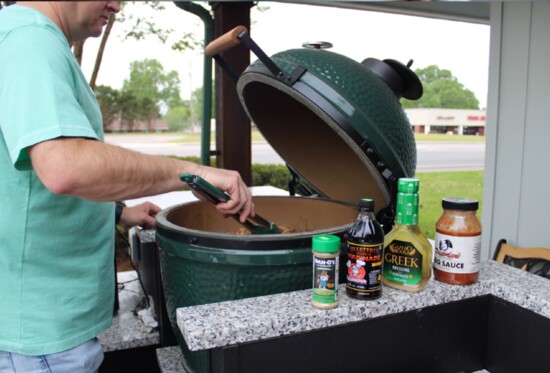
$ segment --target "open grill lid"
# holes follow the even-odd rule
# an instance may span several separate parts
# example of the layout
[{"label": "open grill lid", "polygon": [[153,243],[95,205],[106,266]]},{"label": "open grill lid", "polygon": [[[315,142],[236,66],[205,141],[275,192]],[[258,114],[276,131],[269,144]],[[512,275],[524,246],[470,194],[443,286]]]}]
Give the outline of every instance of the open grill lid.
[{"label": "open grill lid", "polygon": [[[420,98],[422,87],[416,75],[406,66],[397,61],[368,59],[360,63],[338,54],[321,49],[294,49],[278,53],[268,58],[250,38],[245,29],[237,31],[233,37],[247,45],[259,58],[238,77],[232,72],[237,84],[237,92],[244,109],[265,138],[285,161],[296,175],[318,194],[327,198],[356,204],[359,199],[369,197],[376,200],[377,219],[392,226],[395,211],[396,184],[399,177],[414,177],[416,165],[416,146],[411,126],[399,101],[400,96],[412,99]],[[227,70],[218,53],[209,53]]]}]

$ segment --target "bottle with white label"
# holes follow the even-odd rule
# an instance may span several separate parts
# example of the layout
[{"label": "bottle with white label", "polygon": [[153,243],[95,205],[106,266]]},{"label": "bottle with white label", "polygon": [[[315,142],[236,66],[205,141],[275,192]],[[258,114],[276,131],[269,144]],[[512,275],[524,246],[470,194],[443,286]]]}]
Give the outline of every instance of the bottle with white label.
[{"label": "bottle with white label", "polygon": [[455,197],[449,197],[442,200],[443,212],[436,225],[434,261],[434,278],[439,281],[456,285],[468,285],[476,282],[479,275],[481,247],[481,235],[482,229],[481,224],[476,215],[479,203],[475,199]]}]

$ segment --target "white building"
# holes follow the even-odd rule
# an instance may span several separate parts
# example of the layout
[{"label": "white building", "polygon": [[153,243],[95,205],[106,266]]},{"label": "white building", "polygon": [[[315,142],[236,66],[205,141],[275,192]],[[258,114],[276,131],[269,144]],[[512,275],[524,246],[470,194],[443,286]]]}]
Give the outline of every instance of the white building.
[{"label": "white building", "polygon": [[486,114],[484,110],[455,109],[421,108],[405,109],[406,113],[415,133],[443,133],[461,135],[485,135]]}]

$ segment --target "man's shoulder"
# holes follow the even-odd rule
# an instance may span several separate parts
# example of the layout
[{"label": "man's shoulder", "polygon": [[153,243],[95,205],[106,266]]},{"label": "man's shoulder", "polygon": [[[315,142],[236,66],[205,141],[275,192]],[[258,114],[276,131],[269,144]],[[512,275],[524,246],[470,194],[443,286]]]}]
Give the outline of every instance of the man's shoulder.
[{"label": "man's shoulder", "polygon": [[23,6],[13,5],[0,10],[0,43],[7,44],[13,43],[13,46],[22,49],[26,47],[39,47],[45,44],[52,45],[58,44],[59,46],[68,45],[64,36],[54,23],[47,17],[41,13],[31,8]]},{"label": "man's shoulder", "polygon": [[0,32],[5,33],[15,30],[21,27],[32,25],[44,25],[47,21],[47,17],[46,17],[38,11],[26,6],[22,6],[15,4],[17,5],[7,6],[0,11]]}]

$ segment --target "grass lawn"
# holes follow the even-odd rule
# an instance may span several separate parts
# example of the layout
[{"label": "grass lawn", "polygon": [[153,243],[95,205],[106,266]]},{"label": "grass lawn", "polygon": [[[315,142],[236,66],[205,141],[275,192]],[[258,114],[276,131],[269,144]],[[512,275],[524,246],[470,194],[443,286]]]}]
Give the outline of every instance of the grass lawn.
[{"label": "grass lawn", "polygon": [[429,238],[433,239],[435,234],[435,225],[442,212],[441,202],[444,197],[467,197],[479,200],[479,208],[477,214],[478,218],[481,219],[482,207],[483,179],[483,171],[457,171],[455,172],[440,172],[418,173],[416,175],[420,182],[420,192],[419,199],[420,203],[419,216],[419,225],[423,233]]},{"label": "grass lawn", "polygon": [[464,135],[462,136],[457,135],[435,134],[415,134],[415,138],[416,142],[472,142],[481,143],[485,142],[485,136]]}]

